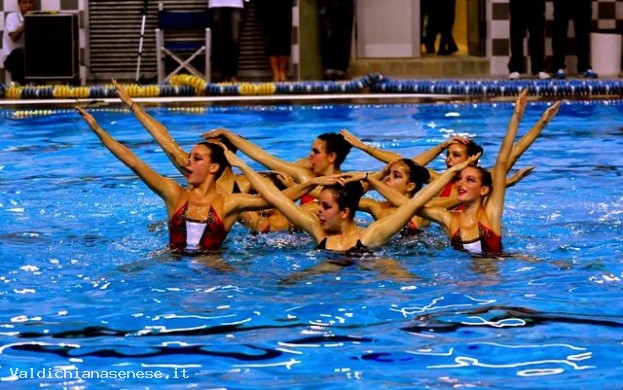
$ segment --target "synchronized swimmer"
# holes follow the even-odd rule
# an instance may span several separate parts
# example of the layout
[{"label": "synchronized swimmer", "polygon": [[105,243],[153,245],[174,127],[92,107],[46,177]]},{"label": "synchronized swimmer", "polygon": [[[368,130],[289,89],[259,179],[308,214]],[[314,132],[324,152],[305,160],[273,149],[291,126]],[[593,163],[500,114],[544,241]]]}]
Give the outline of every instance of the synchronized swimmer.
[{"label": "synchronized swimmer", "polygon": [[[205,141],[196,144],[188,154],[183,150],[163,125],[145,112],[120,85],[113,81],[121,99],[162,148],[173,164],[186,177],[187,187],[157,173],[99,126],[94,117],[81,107],[75,107],[106,148],[136,174],[155,193],[163,199],[167,212],[170,249],[184,254],[218,249],[237,220],[254,231],[265,233],[294,228],[306,233],[317,243],[317,248],[341,252],[362,251],[381,246],[398,233],[413,235],[426,228],[432,220],[445,230],[453,248],[494,257],[502,254],[502,217],[506,187],[517,183],[531,172],[533,167],[521,169],[510,178],[506,177],[518,159],[533,142],[558,111],[559,102],[548,108],[529,132],[516,143],[515,139],[527,102],[527,91],[523,91],[518,98],[494,166],[490,171],[476,164],[484,150],[473,141],[463,137],[453,137],[411,159],[365,144],[349,131],[322,134],[313,142],[309,157],[292,163],[280,159],[257,145],[226,129],[219,129],[203,134]],[[386,167],[378,172],[341,172],[340,168],[353,146],[386,163]],[[235,154],[238,150],[275,173],[257,173]],[[445,172],[439,173],[425,166],[445,150],[447,151]],[[353,219],[358,210],[370,213],[375,221],[366,226],[359,226]],[[387,199],[383,201],[363,196],[367,190],[374,190]],[[239,169],[241,174],[234,173],[232,166]],[[294,202],[302,197],[300,204]]]}]

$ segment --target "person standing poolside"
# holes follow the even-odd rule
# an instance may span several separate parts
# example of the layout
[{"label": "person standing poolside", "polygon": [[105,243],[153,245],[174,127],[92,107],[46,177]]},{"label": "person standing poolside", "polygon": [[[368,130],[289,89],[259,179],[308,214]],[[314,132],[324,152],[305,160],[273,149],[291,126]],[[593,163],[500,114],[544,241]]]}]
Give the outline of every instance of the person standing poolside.
[{"label": "person standing poolside", "polygon": [[450,55],[458,51],[458,47],[453,36],[453,29],[455,21],[456,11],[456,0],[439,0],[437,7],[439,7],[438,22],[438,28],[441,36],[439,47],[437,53],[439,55]]},{"label": "person standing poolside", "polygon": [[24,16],[35,8],[33,0],[17,0],[19,10],[8,14],[5,21],[3,34],[2,51],[5,70],[9,72],[13,80],[22,85],[25,81],[24,76],[25,59],[24,50],[24,33],[25,29],[24,22]]},{"label": "person standing poolside", "polygon": [[528,44],[530,60],[531,73],[541,79],[549,79],[552,77],[545,70],[545,0],[510,0],[509,6],[510,22],[510,48],[511,56],[508,64],[509,76],[510,79],[519,79],[522,73],[525,73],[524,59],[524,40],[527,30],[529,35]]},{"label": "person standing poolside", "polygon": [[240,34],[242,29],[244,5],[243,0],[208,0],[208,6],[211,13],[212,25],[211,23],[212,37],[212,60],[217,71],[219,71],[221,81],[230,82],[236,82],[238,72],[240,45]]},{"label": "person standing poolside", "polygon": [[[462,169],[455,183],[458,199],[463,207],[459,210],[447,210],[442,208],[426,207],[419,210],[418,214],[439,224],[443,227],[451,241],[452,246],[457,249],[463,249],[470,252],[496,256],[502,254],[502,218],[506,186],[506,175],[513,163],[512,156],[513,144],[527,101],[527,90],[523,90],[517,101],[504,139],[501,145],[495,165],[492,172],[480,166],[467,166]],[[558,109],[558,103],[546,110],[539,122],[544,122],[542,128],[556,113]]]},{"label": "person standing poolside", "polygon": [[415,212],[426,204],[457,172],[476,158],[471,158],[463,163],[451,168],[390,215],[372,223],[366,227],[358,226],[353,220],[363,192],[363,187],[359,181],[337,184],[323,187],[319,196],[319,210],[315,216],[303,211],[291,200],[283,195],[275,186],[252,169],[233,153],[225,151],[227,158],[231,165],[239,168],[257,191],[261,195],[276,208],[295,226],[309,234],[316,243],[318,249],[350,253],[355,252],[364,252],[371,248],[381,246],[408,223]]},{"label": "person standing poolside", "polygon": [[292,43],[292,14],[293,0],[257,0],[260,13],[267,39],[267,52],[269,63],[273,77],[274,82],[287,81],[288,67]]},{"label": "person standing poolside", "polygon": [[[75,107],[103,144],[111,153],[138,175],[145,184],[164,201],[166,207],[169,232],[169,246],[174,252],[189,253],[199,253],[216,249],[220,247],[233,225],[244,211],[265,209],[271,207],[262,197],[245,194],[232,194],[219,191],[215,183],[228,163],[222,146],[211,142],[202,142],[195,145],[188,156],[184,169],[188,187],[184,187],[175,181],[156,172],[141,160],[127,147],[115,139],[100,127],[93,116],[81,107]],[[316,185],[335,182],[328,178],[320,178],[287,190],[294,200]]]},{"label": "person standing poolside", "polygon": [[348,78],[348,72],[350,60],[355,8],[354,0],[318,0],[317,4],[318,8],[319,27],[320,35],[320,45],[323,74],[325,80],[344,80]]},{"label": "person standing poolside", "polygon": [[569,21],[573,20],[574,31],[575,35],[574,43],[577,59],[577,71],[580,76],[588,78],[596,78],[599,76],[591,69],[589,57],[590,35],[590,30],[592,10],[592,0],[553,0],[554,14],[552,42],[553,60],[553,69],[556,69],[555,78],[560,79],[566,78],[566,73],[567,37]]}]

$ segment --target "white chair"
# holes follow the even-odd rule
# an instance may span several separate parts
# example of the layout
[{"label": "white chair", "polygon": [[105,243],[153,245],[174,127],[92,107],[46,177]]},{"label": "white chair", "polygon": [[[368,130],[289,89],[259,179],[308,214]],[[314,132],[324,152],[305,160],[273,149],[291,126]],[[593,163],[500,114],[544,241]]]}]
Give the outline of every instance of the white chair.
[{"label": "white chair", "polygon": [[[160,2],[158,14],[158,27],[155,31],[156,35],[156,46],[158,83],[166,82],[171,76],[184,71],[210,82],[211,69],[210,64],[210,49],[211,35],[209,27],[209,11],[166,11]],[[203,73],[190,63],[202,53],[205,57],[205,68]],[[165,76],[165,63],[168,57],[178,64],[176,68]]]}]

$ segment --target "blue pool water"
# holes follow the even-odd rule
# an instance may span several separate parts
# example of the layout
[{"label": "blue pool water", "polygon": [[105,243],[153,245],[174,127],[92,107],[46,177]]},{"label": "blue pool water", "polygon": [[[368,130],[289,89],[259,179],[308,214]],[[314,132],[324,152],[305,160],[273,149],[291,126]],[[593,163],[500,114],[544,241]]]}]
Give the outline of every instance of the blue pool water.
[{"label": "blue pool water", "polygon": [[[378,257],[331,273],[317,274],[310,270],[332,256],[316,251],[307,236],[295,233],[253,236],[240,226],[234,227],[217,259],[209,262],[173,257],[165,251],[167,236],[163,203],[105,149],[75,113],[58,110],[52,115],[17,118],[11,110],[0,113],[0,388],[109,388],[350,389],[443,388],[616,388],[623,373],[623,305],[620,298],[623,274],[623,156],[623,105],[620,101],[563,103],[558,115],[516,166],[537,165],[534,173],[506,193],[504,245],[513,256],[502,261],[476,259],[448,248],[447,240],[435,226],[416,239],[396,238],[377,252]],[[175,137],[188,151],[204,130],[226,126],[288,161],[304,157],[317,133],[347,128],[367,141],[410,157],[456,133],[469,134],[485,147],[483,165],[492,164],[512,110],[511,103],[456,104],[268,106],[178,110],[154,107],[149,112],[165,123]],[[180,178],[160,149],[127,111],[93,111],[100,124],[159,171]],[[344,164],[346,170],[382,167],[360,151],[353,151]],[[530,103],[520,131],[524,135],[550,102]],[[390,273],[388,265],[403,268],[402,278]],[[441,170],[442,157],[432,164]]]}]

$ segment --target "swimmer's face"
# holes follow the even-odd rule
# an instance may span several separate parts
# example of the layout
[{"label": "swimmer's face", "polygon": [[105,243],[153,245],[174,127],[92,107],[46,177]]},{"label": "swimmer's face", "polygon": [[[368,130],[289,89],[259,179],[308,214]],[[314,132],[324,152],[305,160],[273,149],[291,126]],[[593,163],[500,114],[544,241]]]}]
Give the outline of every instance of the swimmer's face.
[{"label": "swimmer's face", "polygon": [[204,145],[195,145],[189,154],[186,169],[186,177],[189,184],[196,185],[204,183],[209,174],[213,172],[215,168],[218,169],[218,164],[212,163],[211,156],[211,151]]},{"label": "swimmer's face", "polygon": [[384,183],[398,191],[403,194],[407,194],[415,190],[415,183],[410,182],[409,177],[408,167],[404,163],[400,162],[392,163],[389,169],[389,173],[384,177]]},{"label": "swimmer's face", "polygon": [[447,168],[453,167],[453,166],[465,161],[468,157],[468,153],[466,145],[459,143],[453,143],[448,147],[447,151],[446,160],[446,164]]},{"label": "swimmer's face", "polygon": [[21,14],[25,14],[33,10],[34,8],[34,4],[33,0],[19,0],[18,3],[19,9]]},{"label": "swimmer's face", "polygon": [[326,151],[326,142],[317,138],[312,145],[311,151],[309,156],[309,160],[311,164],[311,169],[314,174],[318,176],[322,176],[327,175],[332,173],[333,164],[335,160],[335,154],[333,153],[328,154]]},{"label": "swimmer's face", "polygon": [[489,193],[490,187],[482,185],[482,177],[481,173],[477,168],[468,166],[461,171],[458,176],[455,183],[458,199],[461,201],[470,201],[479,199]]},{"label": "swimmer's face", "polygon": [[317,217],[321,224],[322,228],[326,231],[339,231],[341,221],[348,216],[348,210],[341,210],[333,195],[332,191],[328,190],[322,190],[318,199],[318,206]]}]

